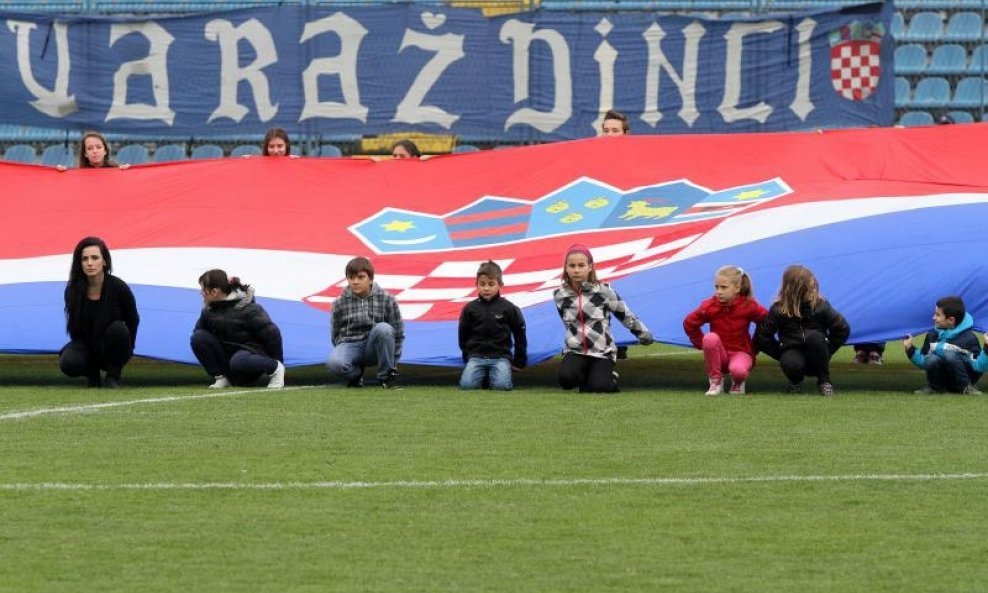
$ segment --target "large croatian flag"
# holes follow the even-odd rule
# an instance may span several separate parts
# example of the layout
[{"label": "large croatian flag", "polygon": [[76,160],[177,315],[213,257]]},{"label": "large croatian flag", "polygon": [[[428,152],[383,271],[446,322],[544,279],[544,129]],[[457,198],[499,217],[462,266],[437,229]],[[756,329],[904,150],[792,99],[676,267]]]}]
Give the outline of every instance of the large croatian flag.
[{"label": "large croatian flag", "polygon": [[[770,303],[786,265],[800,262],[817,272],[823,292],[851,322],[853,341],[886,340],[928,328],[935,299],[948,294],[963,295],[980,328],[988,318],[988,168],[983,164],[988,125],[750,135],[600,138],[428,159],[378,162],[359,159],[232,159],[134,167],[127,170],[74,170],[63,173],[40,167],[0,163],[6,206],[0,222],[0,351],[34,353],[57,351],[66,341],[62,295],[74,243],[87,234],[103,237],[111,248],[116,273],[133,287],[142,318],[137,354],[194,363],[187,341],[201,305],[196,278],[214,266],[249,281],[283,332],[289,365],[320,363],[328,357],[332,300],[345,288],[344,265],[354,255],[369,255],[376,266],[378,283],[397,297],[407,324],[403,363],[459,365],[456,322],[462,306],[476,296],[474,278],[478,263],[494,258],[505,268],[504,295],[524,309],[532,363],[558,353],[564,332],[552,302],[566,248],[575,241],[589,245],[595,256],[598,275],[610,282],[663,343],[686,344],[681,319],[712,291],[713,273],[722,264],[739,264],[752,275],[759,301]],[[630,343],[632,337],[619,327],[619,339]]]}]

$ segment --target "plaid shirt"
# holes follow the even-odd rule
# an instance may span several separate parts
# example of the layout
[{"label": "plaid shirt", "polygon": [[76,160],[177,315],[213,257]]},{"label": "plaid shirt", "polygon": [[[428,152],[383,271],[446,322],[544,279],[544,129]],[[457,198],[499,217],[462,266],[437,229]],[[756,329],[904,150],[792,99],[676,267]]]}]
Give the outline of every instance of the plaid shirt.
[{"label": "plaid shirt", "polygon": [[632,312],[614,290],[608,284],[600,283],[596,284],[584,283],[580,293],[576,293],[567,282],[554,291],[554,300],[566,331],[564,352],[570,352],[594,357],[616,359],[616,347],[610,327],[610,314],[612,314],[637,337],[648,334],[648,329]]},{"label": "plaid shirt", "polygon": [[365,340],[375,324],[382,322],[388,323],[395,331],[395,359],[399,360],[404,338],[403,323],[399,307],[395,298],[373,282],[370,294],[365,297],[357,297],[348,286],[333,303],[332,322],[332,342],[334,346],[341,343]]}]

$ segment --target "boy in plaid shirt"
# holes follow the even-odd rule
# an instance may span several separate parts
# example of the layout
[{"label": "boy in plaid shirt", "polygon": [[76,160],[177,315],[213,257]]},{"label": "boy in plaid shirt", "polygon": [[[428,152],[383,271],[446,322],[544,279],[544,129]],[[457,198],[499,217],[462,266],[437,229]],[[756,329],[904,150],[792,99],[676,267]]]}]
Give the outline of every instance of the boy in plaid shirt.
[{"label": "boy in plaid shirt", "polygon": [[374,267],[367,257],[356,257],[348,263],[345,270],[348,286],[333,303],[332,322],[332,341],[334,348],[330,355],[327,365],[332,374],[340,376],[347,381],[347,387],[362,387],[364,367],[377,364],[377,381],[384,388],[394,388],[397,374],[397,362],[400,358],[404,335],[401,315],[396,299],[374,282]]}]

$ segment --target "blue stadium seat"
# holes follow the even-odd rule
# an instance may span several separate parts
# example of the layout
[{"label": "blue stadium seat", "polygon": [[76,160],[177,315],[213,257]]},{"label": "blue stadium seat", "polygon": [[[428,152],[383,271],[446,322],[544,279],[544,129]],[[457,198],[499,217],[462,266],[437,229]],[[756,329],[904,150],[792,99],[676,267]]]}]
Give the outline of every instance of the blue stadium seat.
[{"label": "blue stadium seat", "polygon": [[342,156],[342,151],[337,146],[330,144],[324,144],[309,153],[311,157],[329,157],[336,158]]},{"label": "blue stadium seat", "polygon": [[950,101],[950,85],[946,79],[939,77],[928,77],[920,80],[916,86],[912,101],[907,105],[922,107],[945,107]]},{"label": "blue stadium seat", "polygon": [[963,46],[956,44],[944,44],[946,45],[937,46],[934,50],[930,64],[926,71],[929,74],[962,74],[967,68],[967,53]]},{"label": "blue stadium seat", "polygon": [[139,165],[147,162],[149,158],[148,150],[144,145],[138,144],[129,144],[122,147],[118,152],[115,159],[118,164]]},{"label": "blue stadium seat", "polygon": [[178,161],[187,159],[185,146],[181,144],[169,144],[158,146],[154,152],[153,161],[158,162]]},{"label": "blue stadium seat", "polygon": [[903,114],[899,120],[899,125],[909,127],[933,125],[934,121],[932,116],[929,112],[923,111],[911,111]]},{"label": "blue stadium seat", "polygon": [[61,165],[67,168],[72,167],[75,163],[75,157],[71,149],[64,144],[54,144],[46,147],[43,151],[41,157],[41,164],[52,167]]},{"label": "blue stadium seat", "polygon": [[921,12],[914,15],[910,21],[904,40],[909,41],[933,41],[940,40],[943,36],[943,22],[940,14],[933,12]]},{"label": "blue stadium seat", "polygon": [[7,148],[2,159],[9,162],[14,162],[32,164],[36,163],[37,159],[37,154],[34,147],[26,144],[16,144]]},{"label": "blue stadium seat", "polygon": [[920,74],[924,72],[927,66],[927,54],[925,48],[919,44],[908,44],[897,47],[894,53],[894,70],[896,75]]},{"label": "blue stadium seat", "polygon": [[222,158],[224,157],[224,151],[220,146],[213,144],[206,144],[195,147],[190,155],[192,160]]},{"label": "blue stadium seat", "polygon": [[895,97],[894,101],[896,106],[905,106],[909,104],[911,100],[911,90],[909,82],[905,77],[895,77]]},{"label": "blue stadium seat", "polygon": [[980,14],[972,12],[959,12],[952,15],[949,20],[946,29],[944,39],[948,41],[980,41],[983,37],[984,22]]},{"label": "blue stadium seat", "polygon": [[953,99],[949,105],[953,107],[981,107],[986,105],[986,98],[988,98],[988,81],[981,77],[969,77],[963,79],[958,82]]},{"label": "blue stadium seat", "polygon": [[477,146],[470,144],[461,144],[454,147],[452,151],[454,153],[463,153],[476,152],[480,150]]},{"label": "blue stadium seat", "polygon": [[247,145],[240,145],[231,150],[230,156],[233,157],[254,156],[261,155],[263,151],[256,145],[251,144]]},{"label": "blue stadium seat", "polygon": [[947,113],[956,124],[972,123],[975,121],[973,116],[970,112],[966,111],[951,111]]},{"label": "blue stadium seat", "polygon": [[902,40],[906,35],[905,20],[901,11],[897,11],[893,13],[891,25],[891,34],[896,41]]},{"label": "blue stadium seat", "polygon": [[969,62],[967,73],[970,75],[980,75],[984,76],[987,71],[988,73],[988,44],[985,44],[978,46],[973,50],[970,63]]}]

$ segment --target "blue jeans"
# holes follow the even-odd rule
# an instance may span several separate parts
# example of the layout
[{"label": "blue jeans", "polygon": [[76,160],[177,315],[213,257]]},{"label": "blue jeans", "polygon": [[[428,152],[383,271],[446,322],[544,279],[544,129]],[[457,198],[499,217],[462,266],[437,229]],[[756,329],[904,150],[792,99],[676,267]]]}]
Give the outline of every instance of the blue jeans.
[{"label": "blue jeans", "polygon": [[925,356],[924,368],[929,386],[936,390],[959,393],[972,382],[968,370],[970,366],[970,358],[957,352],[948,350],[941,353],[930,353]]},{"label": "blue jeans", "polygon": [[490,389],[507,391],[513,389],[512,378],[512,371],[510,361],[504,358],[490,358],[470,357],[460,379],[460,388],[465,390],[480,389],[483,385],[484,379],[488,377]]},{"label": "blue jeans", "polygon": [[378,380],[387,380],[396,363],[395,356],[395,335],[394,330],[390,324],[382,322],[376,324],[370,331],[366,339],[352,342],[342,342],[334,347],[327,363],[330,372],[348,381],[355,379],[362,375],[364,367],[378,365],[377,376]]}]

